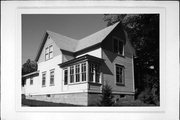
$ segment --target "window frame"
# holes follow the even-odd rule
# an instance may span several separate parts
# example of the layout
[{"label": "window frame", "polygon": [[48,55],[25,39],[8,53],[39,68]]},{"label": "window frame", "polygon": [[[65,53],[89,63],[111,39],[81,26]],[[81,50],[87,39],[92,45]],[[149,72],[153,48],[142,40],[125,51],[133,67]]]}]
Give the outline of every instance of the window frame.
[{"label": "window frame", "polygon": [[[113,43],[112,41],[113,45],[112,43],[113,48],[113,52],[116,54],[123,56],[124,56],[124,41],[118,37],[114,36],[112,38]],[[119,47],[120,49],[119,42],[123,43],[122,44],[122,54],[120,54],[120,50]],[[117,51],[115,51],[115,45],[117,45]],[[115,44],[115,40],[117,40],[117,44]]]},{"label": "window frame", "polygon": [[[98,83],[100,83],[100,65],[96,63],[90,62],[89,65],[89,82]],[[98,74],[98,78],[97,80],[97,76]],[[92,81],[91,79],[92,77]],[[92,76],[91,77],[91,75],[92,75]]]},{"label": "window frame", "polygon": [[[55,85],[55,69],[51,69],[50,72],[50,84],[48,85],[53,86]],[[53,83],[51,83],[51,79],[52,75],[51,77],[52,73],[51,75],[52,71],[54,73],[53,76]]]},{"label": "window frame", "polygon": [[30,77],[30,85],[33,85],[33,77]]},{"label": "window frame", "polygon": [[[86,71],[87,67],[86,62],[82,62],[84,63],[81,63],[81,77],[82,75],[81,80],[83,82],[87,81],[87,76],[86,78],[87,73],[87,69]],[[84,77],[85,79],[86,80],[83,79]]]},{"label": "window frame", "polygon": [[[115,76],[114,74],[115,83],[116,85],[125,86],[125,67],[122,65],[116,63],[114,66],[115,71],[114,72]],[[118,67],[122,69],[122,82],[119,81],[118,83],[117,78],[117,68],[115,67]]]},{"label": "window frame", "polygon": [[[76,81],[74,82],[80,82],[80,64],[76,64],[75,67],[75,79]],[[77,81],[77,78],[79,78],[79,81]]]},{"label": "window frame", "polygon": [[[63,73],[64,85],[68,85],[68,80],[69,76],[68,72],[68,68],[64,68],[66,69],[63,69]],[[65,71],[67,71],[67,83],[65,80]]]},{"label": "window frame", "polygon": [[[75,72],[74,65],[70,66],[70,84],[75,82]],[[72,68],[74,69],[71,69]],[[72,71],[73,71],[73,72],[72,73]],[[74,79],[71,79],[72,78]]]},{"label": "window frame", "polygon": [[[42,87],[45,87],[46,85],[46,71],[44,72],[42,72]],[[45,80],[43,79],[43,75],[45,75]],[[44,80],[44,85],[43,83]]]},{"label": "window frame", "polygon": [[[48,46],[45,48],[45,61],[49,60],[53,58],[53,45],[52,44]],[[51,55],[52,53],[52,57]],[[52,48],[52,49],[51,50],[51,48]]]}]

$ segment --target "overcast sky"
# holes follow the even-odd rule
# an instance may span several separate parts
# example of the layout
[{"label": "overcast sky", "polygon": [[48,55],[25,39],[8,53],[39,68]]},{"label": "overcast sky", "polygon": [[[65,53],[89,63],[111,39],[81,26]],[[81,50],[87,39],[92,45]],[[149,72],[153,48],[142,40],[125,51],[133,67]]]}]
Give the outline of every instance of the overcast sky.
[{"label": "overcast sky", "polygon": [[106,27],[106,22],[103,21],[103,16],[102,14],[82,15],[84,14],[79,15],[75,14],[71,15],[61,15],[32,15],[28,14],[30,15],[25,14],[27,15],[22,15],[22,63],[25,63],[27,59],[29,59],[34,60],[34,59],[43,36],[46,30],[48,30],[67,36],[78,40],[89,35],[98,31]]}]

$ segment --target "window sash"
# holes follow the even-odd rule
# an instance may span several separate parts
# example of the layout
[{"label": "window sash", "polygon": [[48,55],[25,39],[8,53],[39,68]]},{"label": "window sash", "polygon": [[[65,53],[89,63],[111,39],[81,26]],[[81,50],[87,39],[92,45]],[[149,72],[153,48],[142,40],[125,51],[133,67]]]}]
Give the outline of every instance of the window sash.
[{"label": "window sash", "polygon": [[82,63],[81,66],[81,71],[82,77],[82,81],[86,81],[86,63]]},{"label": "window sash", "polygon": [[68,69],[64,70],[64,85],[67,85],[68,83],[68,70],[66,70]]},{"label": "window sash", "polygon": [[122,66],[116,65],[116,83],[120,84],[124,84],[124,67]]},{"label": "window sash", "polygon": [[30,78],[30,85],[33,85],[33,78]]},{"label": "window sash", "polygon": [[50,71],[50,85],[54,85],[54,70],[52,71]]},{"label": "window sash", "polygon": [[42,86],[45,86],[46,82],[46,73],[43,73],[42,76]]},{"label": "window sash", "polygon": [[121,40],[114,38],[113,42],[114,52],[118,54],[123,55],[124,45],[123,47],[123,42]]},{"label": "window sash", "polygon": [[89,71],[89,81],[92,82],[99,83],[100,81],[100,72],[99,65],[98,64],[90,63],[89,68],[90,66]]},{"label": "window sash", "polygon": [[70,83],[73,83],[74,81],[74,66],[71,66],[70,69]]},{"label": "window sash", "polygon": [[51,46],[46,47],[45,52],[45,60],[49,60],[49,59],[53,58],[53,45],[49,45]]},{"label": "window sash", "polygon": [[76,74],[76,82],[80,82],[80,65],[76,65],[75,69],[76,67],[76,72],[75,70]]}]

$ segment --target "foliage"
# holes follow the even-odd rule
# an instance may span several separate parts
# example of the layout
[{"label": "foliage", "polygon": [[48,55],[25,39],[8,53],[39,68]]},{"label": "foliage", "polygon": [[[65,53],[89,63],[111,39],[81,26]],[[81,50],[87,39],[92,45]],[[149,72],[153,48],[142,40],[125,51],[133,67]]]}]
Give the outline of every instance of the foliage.
[{"label": "foliage", "polygon": [[144,85],[146,85],[143,91],[142,90],[138,96],[138,99],[144,102],[145,103],[159,105],[159,92],[158,87],[159,89],[158,85],[159,87],[159,81],[158,83],[156,79],[154,76],[146,75],[144,78]]},{"label": "foliage", "polygon": [[100,102],[100,105],[103,106],[112,106],[114,104],[113,100],[112,89],[108,84],[104,84],[106,85],[103,85],[102,90],[102,98]]},{"label": "foliage", "polygon": [[22,66],[22,75],[27,74],[33,72],[37,70],[37,63],[35,61],[31,61],[29,58],[26,62],[26,64],[25,62]]},{"label": "foliage", "polygon": [[[108,26],[113,24],[119,21],[121,22],[124,28],[127,32],[130,40],[136,52],[136,56],[134,60],[135,77],[136,83],[135,81],[135,86],[138,91],[138,93],[140,93],[146,89],[147,87],[151,89],[149,90],[152,92],[156,91],[154,95],[152,99],[157,98],[158,98],[159,101],[159,14],[105,14],[104,17],[104,21],[106,21]],[[145,80],[147,79],[143,79],[148,75],[151,76],[151,79]]]},{"label": "foliage", "polygon": [[[37,71],[37,63],[35,61],[31,61],[29,58],[26,62],[26,64],[25,62],[22,66],[22,75],[24,75],[32,72]],[[22,85],[23,87],[25,83],[25,79],[23,78],[22,78]]]}]

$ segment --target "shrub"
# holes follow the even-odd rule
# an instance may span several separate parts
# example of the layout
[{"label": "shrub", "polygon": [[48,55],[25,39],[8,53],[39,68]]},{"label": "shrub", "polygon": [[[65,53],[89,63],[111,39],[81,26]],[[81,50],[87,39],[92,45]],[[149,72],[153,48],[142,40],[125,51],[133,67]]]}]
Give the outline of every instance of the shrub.
[{"label": "shrub", "polygon": [[105,85],[103,85],[102,90],[102,95],[100,103],[100,106],[111,106],[115,103],[113,101],[112,88],[107,84]]}]

